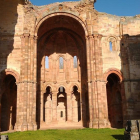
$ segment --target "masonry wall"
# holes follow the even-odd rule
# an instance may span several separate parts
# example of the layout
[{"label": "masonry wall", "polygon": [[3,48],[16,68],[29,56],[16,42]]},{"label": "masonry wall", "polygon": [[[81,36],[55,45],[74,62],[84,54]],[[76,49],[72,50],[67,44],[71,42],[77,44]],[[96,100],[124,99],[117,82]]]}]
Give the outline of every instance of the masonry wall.
[{"label": "masonry wall", "polygon": [[[72,2],[56,3],[44,6],[33,6],[29,1],[26,5],[23,0],[1,0],[0,3],[0,66],[0,72],[6,69],[11,69],[16,71],[21,79],[17,86],[18,103],[17,116],[18,123],[17,130],[28,130],[28,125],[30,130],[36,130],[36,117],[39,113],[42,106],[40,103],[41,99],[36,102],[36,94],[40,97],[40,92],[37,88],[36,84],[39,86],[41,80],[44,90],[46,85],[49,85],[52,79],[52,84],[56,85],[56,79],[58,87],[61,79],[66,84],[72,83],[76,78],[79,85],[80,80],[84,83],[78,86],[82,89],[84,89],[85,93],[83,94],[86,101],[86,108],[82,113],[84,114],[86,126],[97,128],[100,127],[109,127],[107,115],[106,83],[107,79],[103,78],[106,72],[112,69],[118,70],[123,75],[121,81],[125,91],[123,103],[123,114],[125,119],[132,118],[136,119],[140,117],[139,107],[140,103],[140,71],[139,73],[140,65],[140,16],[130,17],[120,17],[104,13],[101,13],[93,9],[93,3],[83,2]],[[56,78],[54,76],[53,69],[50,73],[41,67],[44,63],[39,66],[37,63],[37,55],[42,52],[37,47],[38,42],[37,39],[37,35],[41,38],[46,33],[58,27],[63,30],[65,28],[75,33],[79,34],[83,30],[82,34],[80,38],[84,43],[84,51],[78,50],[81,51],[80,57],[85,60],[82,62],[84,67],[82,72],[78,76],[78,70],[70,73],[68,77],[73,77],[66,80],[60,77]],[[45,21],[47,21],[46,17],[50,17],[53,15],[54,20],[50,25]],[[40,78],[37,82],[37,70],[41,69]],[[110,50],[109,42],[112,42],[113,46],[113,51]],[[39,21],[44,20],[44,28],[39,28],[42,26]],[[21,120],[26,122],[26,125],[20,125]],[[43,120],[39,115],[38,121]],[[68,19],[66,17],[72,18],[72,22]],[[37,33],[37,28],[42,30]],[[40,105],[36,109],[36,103]],[[77,41],[75,36],[73,36],[74,40]],[[74,52],[74,48],[69,50]],[[53,60],[55,65],[56,58]],[[57,77],[60,74],[55,73]],[[54,17],[58,15],[58,19]],[[56,25],[52,27],[52,23]],[[55,94],[57,90],[55,86]],[[68,43],[74,42],[72,40]],[[42,80],[41,78],[46,77]]]},{"label": "masonry wall", "polygon": [[139,35],[134,36],[124,35],[121,41],[121,56],[122,62],[121,60],[122,66],[122,70],[124,78],[124,82],[127,104],[127,116],[130,118],[135,119],[139,119],[140,115],[139,108],[138,106],[140,105],[139,103],[140,99],[139,96],[140,88],[140,71],[139,73],[140,65],[140,45],[140,39]]},{"label": "masonry wall", "polygon": [[23,6],[23,1],[19,0],[7,0],[3,1],[1,0],[0,3],[0,20],[1,18],[0,27],[0,59],[1,57],[0,64],[0,71],[10,68],[15,70],[20,73],[20,66],[21,50],[20,52],[21,44],[20,36],[23,32],[24,15]]}]

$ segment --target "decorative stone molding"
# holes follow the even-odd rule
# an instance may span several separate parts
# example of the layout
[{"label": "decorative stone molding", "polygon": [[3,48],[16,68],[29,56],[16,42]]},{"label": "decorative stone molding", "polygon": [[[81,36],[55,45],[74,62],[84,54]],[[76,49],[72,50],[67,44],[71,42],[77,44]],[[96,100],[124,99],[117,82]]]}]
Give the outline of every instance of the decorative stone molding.
[{"label": "decorative stone molding", "polygon": [[11,75],[15,77],[17,83],[18,82],[20,81],[20,76],[18,72],[14,70],[9,68],[10,69],[6,69],[2,71],[1,72],[1,77],[3,78],[1,78],[3,81],[6,75]]},{"label": "decorative stone molding", "polygon": [[49,15],[43,16],[37,23],[35,29],[35,35],[37,36],[38,31],[42,23],[46,20],[52,17],[59,15],[68,16],[76,20],[80,23],[83,28],[85,32],[85,35],[88,36],[88,31],[86,26],[84,22],[77,16],[73,15],[69,13],[61,13],[57,12],[59,13],[53,13]]},{"label": "decorative stone molding", "polygon": [[114,73],[120,78],[120,82],[122,82],[123,78],[123,76],[120,70],[119,70],[115,68],[111,68],[107,70],[103,75],[103,80],[106,81],[107,81],[107,77],[111,74]]}]

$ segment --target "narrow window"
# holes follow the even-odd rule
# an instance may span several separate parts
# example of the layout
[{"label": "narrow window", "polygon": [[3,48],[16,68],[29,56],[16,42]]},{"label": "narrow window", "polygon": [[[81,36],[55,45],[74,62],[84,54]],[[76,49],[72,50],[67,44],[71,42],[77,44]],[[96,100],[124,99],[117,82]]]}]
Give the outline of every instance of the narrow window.
[{"label": "narrow window", "polygon": [[74,68],[77,68],[77,56],[74,56],[73,60],[74,62]]},{"label": "narrow window", "polygon": [[64,65],[63,58],[61,56],[59,59],[59,69],[63,69]]},{"label": "narrow window", "polygon": [[48,69],[49,67],[49,57],[47,55],[45,58],[45,68]]},{"label": "narrow window", "polygon": [[113,51],[112,42],[110,40],[109,44],[110,48],[110,51]]},{"label": "narrow window", "polygon": [[61,92],[65,91],[63,89],[65,88],[61,87],[60,88],[60,92]]},{"label": "narrow window", "polygon": [[63,117],[63,111],[61,111],[60,116],[61,117]]}]

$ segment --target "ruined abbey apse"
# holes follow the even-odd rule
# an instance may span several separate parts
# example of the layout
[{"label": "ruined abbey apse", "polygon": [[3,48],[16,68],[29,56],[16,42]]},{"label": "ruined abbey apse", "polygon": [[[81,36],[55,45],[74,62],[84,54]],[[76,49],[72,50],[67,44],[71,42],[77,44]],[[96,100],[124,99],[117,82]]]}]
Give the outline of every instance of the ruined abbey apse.
[{"label": "ruined abbey apse", "polygon": [[66,128],[81,128],[85,127],[90,128],[122,128],[128,119],[140,119],[140,14],[133,17],[121,17],[104,13],[98,12],[94,7],[95,0],[84,0],[72,2],[53,3],[48,5],[40,6],[35,6],[27,0],[0,0],[0,127],[1,131],[6,131],[10,130],[21,131],[42,129],[62,127]]}]

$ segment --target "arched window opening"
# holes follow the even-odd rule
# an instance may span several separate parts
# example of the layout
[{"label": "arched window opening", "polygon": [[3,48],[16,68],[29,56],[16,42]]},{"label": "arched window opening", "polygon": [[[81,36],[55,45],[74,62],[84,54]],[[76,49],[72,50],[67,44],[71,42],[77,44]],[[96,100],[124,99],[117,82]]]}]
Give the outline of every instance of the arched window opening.
[{"label": "arched window opening", "polygon": [[74,93],[78,92],[78,87],[76,86],[73,87],[73,91]]},{"label": "arched window opening", "polygon": [[110,40],[109,45],[110,51],[113,51],[113,46],[111,41]]},{"label": "arched window opening", "polygon": [[60,94],[61,93],[64,93],[65,92],[65,88],[61,86],[59,89]]},{"label": "arched window opening", "polygon": [[63,57],[60,57],[59,60],[59,69],[63,69],[64,67],[64,62]]},{"label": "arched window opening", "polygon": [[49,85],[46,89],[46,93],[51,94],[51,87]]},{"label": "arched window opening", "polygon": [[108,81],[106,86],[107,90],[107,94],[108,110],[108,114],[109,120],[111,124],[111,127],[116,128],[122,128],[123,126],[123,116],[122,105],[121,90],[120,80],[119,76],[114,73],[113,73],[109,75],[107,79],[107,81]]},{"label": "arched window opening", "polygon": [[75,68],[77,68],[77,56],[74,56],[73,60],[74,62],[73,61],[74,67]]},{"label": "arched window opening", "polygon": [[58,90],[57,99],[57,120],[62,122],[63,120],[63,122],[67,121],[67,96],[65,92],[65,88],[62,86],[60,86]]},{"label": "arched window opening", "polygon": [[45,58],[45,68],[48,69],[49,69],[49,57],[47,55]]}]

